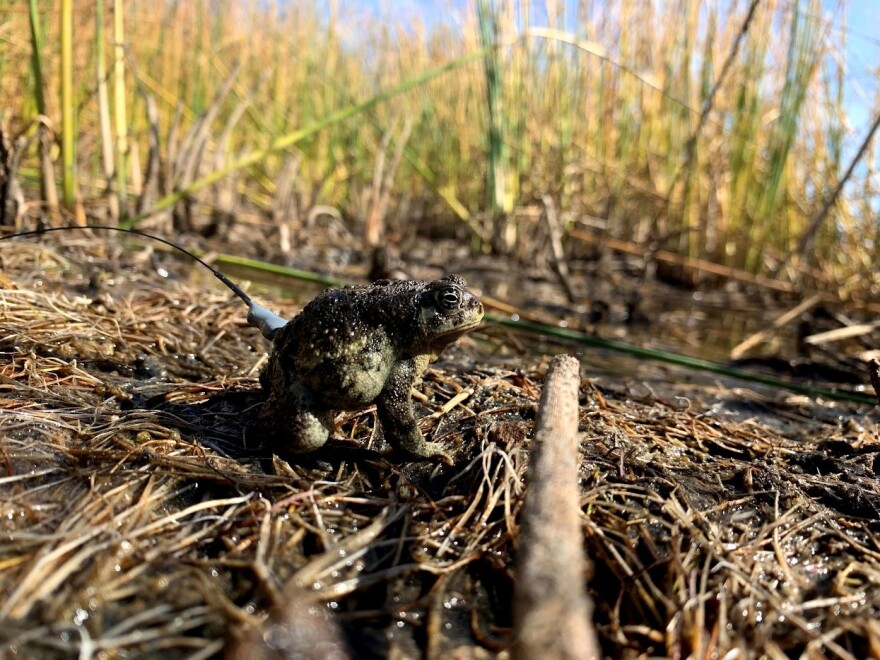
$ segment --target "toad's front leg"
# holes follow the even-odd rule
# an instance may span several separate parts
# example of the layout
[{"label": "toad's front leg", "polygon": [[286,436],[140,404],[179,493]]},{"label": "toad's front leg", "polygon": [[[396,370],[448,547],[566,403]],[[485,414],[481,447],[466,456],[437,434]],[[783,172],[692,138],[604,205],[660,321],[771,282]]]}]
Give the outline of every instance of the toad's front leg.
[{"label": "toad's front leg", "polygon": [[417,424],[412,404],[411,390],[421,373],[414,360],[400,360],[394,367],[382,392],[376,400],[378,414],[386,439],[395,450],[416,458],[429,458],[437,456],[450,465],[454,462],[450,453],[439,443],[427,442]]}]

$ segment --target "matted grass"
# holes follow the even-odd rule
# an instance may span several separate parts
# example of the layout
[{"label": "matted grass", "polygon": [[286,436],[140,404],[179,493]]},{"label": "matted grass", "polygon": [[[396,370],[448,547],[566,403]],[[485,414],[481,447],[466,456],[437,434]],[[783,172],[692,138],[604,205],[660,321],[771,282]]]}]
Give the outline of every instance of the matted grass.
[{"label": "matted grass", "polygon": [[[460,652],[499,654],[512,639],[510,610],[524,473],[544,362],[515,370],[465,357],[482,351],[480,343],[468,340],[427,373],[417,404],[426,434],[455,448],[458,461],[452,468],[397,461],[386,453],[370,412],[341,415],[339,431],[367,449],[340,442],[300,466],[272,460],[248,434],[247,409],[258,396],[256,377],[264,346],[236,300],[155,273],[155,257],[120,251],[111,240],[45,241],[0,245],[0,453],[3,544],[0,548],[0,644],[23,657],[97,657],[101,651],[168,657],[209,657],[252,627],[297,584],[304,608],[317,609],[337,622],[360,657]],[[583,384],[580,397],[582,522],[586,547],[595,564],[591,584],[600,639],[608,656],[722,655],[736,648],[749,655],[821,654],[845,658],[866,657],[880,649],[880,522],[876,412],[794,397],[774,399],[745,390],[670,384],[666,392],[635,401],[622,383],[601,379]],[[442,406],[459,392],[467,394],[452,411]]]}]

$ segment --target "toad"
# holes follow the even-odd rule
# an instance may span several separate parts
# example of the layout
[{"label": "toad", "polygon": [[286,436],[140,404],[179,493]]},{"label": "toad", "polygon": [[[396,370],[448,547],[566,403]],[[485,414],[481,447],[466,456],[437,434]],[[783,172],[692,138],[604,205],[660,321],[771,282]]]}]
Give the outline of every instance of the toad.
[{"label": "toad", "polygon": [[311,452],[325,444],[331,432],[334,412],[361,409],[375,402],[386,439],[400,453],[416,458],[439,457],[451,463],[450,454],[437,443],[426,442],[418,426],[412,406],[411,388],[417,383],[428,364],[461,335],[479,324],[483,316],[483,306],[458,275],[448,275],[434,281],[379,281],[369,285],[331,289],[320,294],[289,322],[258,304],[225,275],[198,256],[168,240],[136,229],[97,225],[53,227],[2,236],[2,240],[57,231],[102,230],[132,234],[160,242],[183,253],[209,270],[248,306],[248,322],[273,342],[273,349],[260,381],[267,395],[259,410],[260,424],[279,448],[295,453]]},{"label": "toad", "polygon": [[279,448],[295,453],[312,451],[324,445],[332,431],[335,412],[362,409],[375,402],[386,440],[399,453],[414,458],[438,457],[451,463],[450,454],[438,443],[426,441],[416,421],[410,392],[426,368],[448,345],[481,322],[484,307],[459,275],[448,275],[434,281],[379,281],[369,285],[327,290],[316,297],[300,313],[282,327],[261,328],[275,345],[260,381],[268,395],[260,411],[260,422]]}]

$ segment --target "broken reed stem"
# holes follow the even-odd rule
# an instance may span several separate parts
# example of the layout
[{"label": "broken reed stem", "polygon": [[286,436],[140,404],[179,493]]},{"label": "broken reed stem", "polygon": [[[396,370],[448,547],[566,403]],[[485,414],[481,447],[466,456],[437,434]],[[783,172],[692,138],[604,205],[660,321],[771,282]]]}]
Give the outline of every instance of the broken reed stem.
[{"label": "broken reed stem", "polygon": [[880,404],[880,362],[876,359],[870,360],[868,365],[869,369],[869,374],[872,385],[879,404]]},{"label": "broken reed stem", "polygon": [[522,515],[522,532],[519,539],[519,562],[514,607],[516,638],[513,650],[515,658],[599,658],[601,654],[592,621],[593,606],[585,590],[588,562],[584,553],[578,480],[579,453],[578,424],[579,361],[574,357],[563,355],[554,358],[549,366],[540,402],[527,483],[528,487]]},{"label": "broken reed stem", "polygon": [[862,161],[873,141],[875,133],[880,129],[880,112],[874,118],[873,122],[864,140],[849,166],[833,191],[812,217],[800,240],[797,248],[794,252],[790,252],[774,271],[774,277],[784,269],[795,255],[801,260],[810,263],[815,262],[810,253],[818,230],[831,209],[836,203],[844,187],[851,177],[858,164]]},{"label": "broken reed stem", "polygon": [[544,216],[546,220],[550,242],[552,261],[552,265],[566,294],[569,302],[574,303],[577,299],[572,283],[563,246],[563,240],[564,230],[551,195],[543,195],[542,200],[544,207]]},{"label": "broken reed stem", "polygon": [[774,335],[774,331],[783,327],[792,321],[798,318],[821,302],[825,297],[823,293],[816,293],[793,308],[787,311],[778,317],[772,322],[771,326],[763,329],[749,336],[733,348],[730,353],[730,357],[735,360],[740,358],[749,350],[758,344],[762,343]]}]

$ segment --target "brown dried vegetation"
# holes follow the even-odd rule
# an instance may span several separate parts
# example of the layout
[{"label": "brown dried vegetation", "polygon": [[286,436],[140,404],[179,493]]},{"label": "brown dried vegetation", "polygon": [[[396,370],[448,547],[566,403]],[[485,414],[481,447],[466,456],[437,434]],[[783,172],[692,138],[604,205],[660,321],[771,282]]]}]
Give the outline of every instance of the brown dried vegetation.
[{"label": "brown dried vegetation", "polygon": [[[337,622],[358,657],[441,655],[457,650],[468,658],[502,654],[512,640],[511,599],[525,468],[544,365],[523,370],[475,363],[456,349],[427,374],[418,403],[425,434],[454,448],[459,460],[454,468],[389,460],[369,411],[340,416],[338,433],[358,443],[339,442],[298,466],[272,460],[248,434],[247,409],[258,397],[256,377],[265,349],[256,331],[246,326],[242,307],[223,292],[157,276],[142,255],[117,252],[109,241],[67,239],[61,247],[47,239],[42,246],[20,243],[0,246],[0,492],[3,544],[0,548],[0,644],[23,657],[132,653],[166,657],[211,657],[257,628],[266,614],[296,594],[289,626],[312,626],[311,611]],[[855,407],[797,399],[774,399],[718,386],[672,386],[669,394],[635,401],[624,385],[602,380],[584,381],[580,393],[582,526],[594,573],[590,582],[598,634],[607,656],[720,656],[732,649],[754,654],[863,657],[880,652],[880,538],[880,483],[875,472],[877,417]],[[486,334],[464,344],[470,356],[499,345]],[[470,391],[451,412],[441,410],[446,400]]]}]

